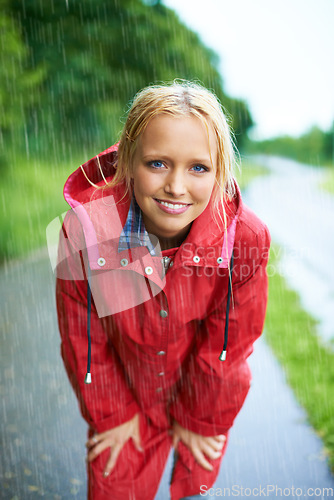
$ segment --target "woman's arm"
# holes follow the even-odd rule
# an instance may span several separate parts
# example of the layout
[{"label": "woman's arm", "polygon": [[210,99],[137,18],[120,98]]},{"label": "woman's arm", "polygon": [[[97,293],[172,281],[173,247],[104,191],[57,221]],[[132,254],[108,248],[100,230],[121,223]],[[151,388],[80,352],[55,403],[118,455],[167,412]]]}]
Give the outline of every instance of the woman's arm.
[{"label": "woman's arm", "polygon": [[[131,420],[140,410],[127,383],[123,367],[104,330],[93,303],[91,313],[92,359],[92,383],[88,385],[84,383],[87,363],[87,286],[80,247],[82,247],[77,238],[70,238],[68,228],[73,222],[64,226],[60,236],[59,249],[60,260],[58,264],[56,290],[58,320],[61,339],[61,352],[68,376],[78,399],[83,417],[95,431],[101,433]],[[78,231],[76,223],[76,235]]]}]

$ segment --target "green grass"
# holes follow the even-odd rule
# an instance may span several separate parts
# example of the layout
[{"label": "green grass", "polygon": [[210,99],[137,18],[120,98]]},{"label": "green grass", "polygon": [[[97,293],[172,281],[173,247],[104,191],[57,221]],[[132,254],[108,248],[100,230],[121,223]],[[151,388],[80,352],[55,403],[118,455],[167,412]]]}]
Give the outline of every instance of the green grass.
[{"label": "green grass", "polygon": [[320,184],[320,188],[323,190],[332,194],[334,194],[334,166],[329,166],[331,167],[325,167],[326,175],[326,177],[324,181]]},{"label": "green grass", "polygon": [[76,168],[77,164],[63,164],[54,165],[51,160],[49,165],[46,161],[22,158],[12,160],[10,168],[4,166],[1,181],[0,196],[3,215],[0,224],[1,233],[0,252],[0,260],[11,259],[26,255],[33,250],[46,246],[46,238],[45,233],[47,225],[56,217],[69,208],[63,198],[62,191],[65,180],[72,170]]},{"label": "green grass", "polygon": [[334,353],[320,341],[316,333],[316,322],[301,306],[298,294],[290,289],[283,278],[278,272],[272,273],[273,269],[277,268],[277,261],[274,256],[278,254],[275,246],[270,257],[269,275],[273,274],[269,279],[269,300],[265,328],[265,337],[283,367],[288,381],[300,403],[307,411],[309,422],[322,439],[325,447],[325,453],[328,457],[331,468],[334,472]]},{"label": "green grass", "polygon": [[266,168],[262,166],[258,165],[247,159],[243,159],[241,166],[241,171],[237,171],[236,176],[240,189],[244,190],[247,186],[254,178],[259,176],[270,175],[270,171]]}]

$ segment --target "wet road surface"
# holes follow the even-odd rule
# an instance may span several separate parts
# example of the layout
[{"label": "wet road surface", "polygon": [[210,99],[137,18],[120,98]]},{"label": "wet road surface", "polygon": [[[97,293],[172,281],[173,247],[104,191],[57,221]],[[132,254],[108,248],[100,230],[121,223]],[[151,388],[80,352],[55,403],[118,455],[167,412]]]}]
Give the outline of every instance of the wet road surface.
[{"label": "wet road surface", "polygon": [[244,197],[246,201],[270,229],[273,241],[281,246],[279,257],[281,261],[280,270],[289,283],[299,294],[304,308],[312,314],[319,322],[318,333],[330,345],[331,338],[334,346],[334,268],[333,264],[334,246],[334,196],[320,189],[319,184],[324,181],[324,172],[322,168],[303,165],[289,159],[264,156],[257,156],[253,161],[267,167],[271,171],[271,175],[258,178],[251,182]]}]

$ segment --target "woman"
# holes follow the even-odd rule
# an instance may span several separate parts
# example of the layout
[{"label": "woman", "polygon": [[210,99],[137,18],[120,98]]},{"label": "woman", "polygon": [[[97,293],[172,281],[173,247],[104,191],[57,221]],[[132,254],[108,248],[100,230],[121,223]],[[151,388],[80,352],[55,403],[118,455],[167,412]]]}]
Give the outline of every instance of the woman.
[{"label": "woman", "polygon": [[[226,448],[228,432],[246,397],[250,382],[250,372],[246,360],[263,328],[267,297],[267,280],[266,269],[270,240],[268,229],[243,203],[233,172],[235,160],[230,132],[222,109],[215,96],[204,87],[187,82],[152,86],[141,91],[134,100],[119,143],[83,165],[71,175],[65,185],[64,194],[72,209],[65,220],[60,240],[57,288],[58,319],[62,341],[62,356],[70,379],[78,398],[83,416],[89,424],[88,455],[89,498],[94,500],[121,499],[154,499],[172,443],[177,451],[171,484],[171,496],[173,500],[200,493],[201,485],[212,486],[217,476],[221,460]],[[85,377],[88,335],[88,369]]]}]

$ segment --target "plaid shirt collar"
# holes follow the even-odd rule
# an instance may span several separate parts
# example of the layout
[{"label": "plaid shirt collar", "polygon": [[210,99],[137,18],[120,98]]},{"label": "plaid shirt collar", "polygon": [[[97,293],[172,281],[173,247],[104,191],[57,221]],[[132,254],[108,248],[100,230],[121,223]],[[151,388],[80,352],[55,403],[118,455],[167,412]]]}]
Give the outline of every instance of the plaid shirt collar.
[{"label": "plaid shirt collar", "polygon": [[140,208],[136,201],[135,197],[133,195],[131,202],[127,218],[121,234],[119,239],[118,252],[119,252],[140,246],[146,246],[152,256],[157,256],[156,251],[154,246],[145,227],[144,222],[142,217],[142,213]]}]

